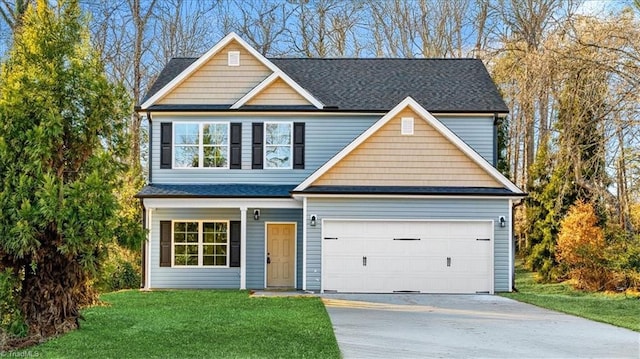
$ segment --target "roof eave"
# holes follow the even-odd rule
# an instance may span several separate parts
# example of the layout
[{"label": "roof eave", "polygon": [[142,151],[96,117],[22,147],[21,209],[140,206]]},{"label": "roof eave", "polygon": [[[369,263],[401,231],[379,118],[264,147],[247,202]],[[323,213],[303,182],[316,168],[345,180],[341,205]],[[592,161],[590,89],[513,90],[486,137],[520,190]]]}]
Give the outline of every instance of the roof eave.
[{"label": "roof eave", "polygon": [[[182,108],[178,107],[170,107],[170,105],[162,105],[167,107],[159,108],[152,106],[144,109],[139,105],[134,107],[134,111],[141,113],[152,112],[227,112],[231,111],[236,112],[253,112],[257,111],[264,112],[309,112],[340,113],[378,113],[383,114],[388,112],[392,109],[387,110],[381,109],[345,109],[334,107],[325,107],[320,109],[314,108],[302,109],[292,108],[288,109],[276,108],[263,108],[258,110],[251,108],[242,107],[237,109],[232,109],[228,108],[224,109]],[[443,114],[484,114],[488,115],[499,114],[505,116],[511,113],[507,110],[427,110],[434,115]]]}]

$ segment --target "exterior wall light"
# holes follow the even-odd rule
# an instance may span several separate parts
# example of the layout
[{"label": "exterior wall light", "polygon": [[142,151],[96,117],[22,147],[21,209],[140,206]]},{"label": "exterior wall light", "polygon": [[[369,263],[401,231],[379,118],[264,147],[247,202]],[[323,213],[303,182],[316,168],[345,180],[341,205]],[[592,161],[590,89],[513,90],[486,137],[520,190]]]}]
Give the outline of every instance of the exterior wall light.
[{"label": "exterior wall light", "polygon": [[504,216],[500,216],[499,219],[500,227],[505,227],[506,225],[506,220]]},{"label": "exterior wall light", "polygon": [[316,226],[317,219],[317,215],[311,215],[310,220],[310,226]]},{"label": "exterior wall light", "polygon": [[260,209],[255,209],[253,212],[253,217],[255,221],[256,219],[256,221],[260,219]]}]

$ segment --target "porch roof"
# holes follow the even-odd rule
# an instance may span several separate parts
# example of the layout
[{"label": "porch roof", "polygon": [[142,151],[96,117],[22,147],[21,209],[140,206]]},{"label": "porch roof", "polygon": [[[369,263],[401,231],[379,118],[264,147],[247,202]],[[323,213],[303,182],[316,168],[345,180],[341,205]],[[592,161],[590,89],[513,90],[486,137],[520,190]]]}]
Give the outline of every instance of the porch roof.
[{"label": "porch roof", "polygon": [[290,191],[296,187],[296,184],[280,185],[250,184],[150,184],[141,189],[136,195],[137,198],[291,198]]}]

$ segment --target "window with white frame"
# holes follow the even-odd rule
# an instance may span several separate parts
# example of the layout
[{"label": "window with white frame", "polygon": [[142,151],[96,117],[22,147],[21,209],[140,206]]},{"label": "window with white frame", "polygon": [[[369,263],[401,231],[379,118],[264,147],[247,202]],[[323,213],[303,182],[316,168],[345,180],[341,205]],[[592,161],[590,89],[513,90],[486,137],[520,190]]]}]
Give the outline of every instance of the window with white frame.
[{"label": "window with white frame", "polygon": [[271,123],[267,122],[265,125],[265,147],[264,151],[265,155],[265,168],[292,168],[292,123]]},{"label": "window with white frame", "polygon": [[222,221],[175,221],[173,224],[173,257],[175,266],[228,266],[229,241],[229,227],[228,222]]},{"label": "window with white frame", "polygon": [[212,123],[174,123],[174,168],[229,168],[229,123]]}]

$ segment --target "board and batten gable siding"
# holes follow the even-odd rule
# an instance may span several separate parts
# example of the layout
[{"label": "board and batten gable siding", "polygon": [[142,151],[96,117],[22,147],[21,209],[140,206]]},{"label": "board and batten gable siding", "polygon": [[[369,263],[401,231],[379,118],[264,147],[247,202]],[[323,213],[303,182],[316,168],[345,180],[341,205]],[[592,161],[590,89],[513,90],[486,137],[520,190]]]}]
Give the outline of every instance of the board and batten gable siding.
[{"label": "board and batten gable siding", "polygon": [[[300,183],[377,121],[382,116],[316,116],[300,114],[293,114],[252,116],[232,114],[184,115],[158,113],[153,115],[152,136],[153,140],[152,153],[152,183],[168,184],[245,183],[282,184],[296,184]],[[242,169],[160,169],[160,130],[162,122],[201,122],[203,121],[216,121],[234,123],[242,123]],[[251,169],[252,152],[251,143],[252,129],[250,125],[255,122],[305,122],[305,169]],[[493,127],[492,117],[454,117],[442,116],[442,122],[456,133],[468,144],[490,162],[493,157]]]},{"label": "board and batten gable siding", "polygon": [[[373,186],[446,186],[469,187],[503,187],[496,180],[434,128],[410,109],[405,109],[379,129],[333,167],[315,181],[313,185],[344,186],[352,185]],[[413,134],[409,135],[400,134],[402,118],[413,118]]]},{"label": "board and batten gable siding", "polygon": [[509,227],[499,227],[498,219],[501,215],[508,219],[510,209],[508,199],[422,199],[406,198],[398,199],[348,198],[307,198],[307,214],[317,216],[317,226],[307,226],[307,266],[306,289],[316,291],[321,290],[322,250],[322,219],[377,219],[381,220],[396,219],[453,220],[494,220],[494,291],[510,291],[509,274]]},{"label": "board and batten gable siding", "polygon": [[[302,209],[272,209],[266,208],[261,210],[260,219],[256,221],[250,215],[247,224],[247,280],[246,285],[248,289],[263,289],[265,285],[265,247],[266,223],[291,223],[295,221],[297,230],[296,237],[296,288],[302,288],[302,283],[303,247],[302,242],[303,234],[302,213]],[[246,211],[251,215],[253,212],[253,208]]]},{"label": "board and batten gable siding", "polygon": [[[273,72],[236,42],[232,41],[211,58],[208,62],[201,67],[160,100],[156,104],[229,104],[233,104],[270,75]],[[240,66],[228,66],[228,51],[240,51]]]},{"label": "board and batten gable siding", "polygon": [[159,266],[160,258],[159,239],[160,229],[160,221],[183,220],[221,220],[240,221],[240,213],[239,209],[157,209],[152,212],[150,252],[150,259],[148,264],[150,268],[150,288],[154,289],[167,288],[240,288],[240,267],[230,268],[185,267],[177,268]]},{"label": "board and batten gable siding", "polygon": [[246,105],[264,105],[268,106],[273,105],[290,105],[294,106],[303,105],[310,105],[310,102],[301,95],[284,81],[282,79],[278,79],[275,81],[246,103]]}]

